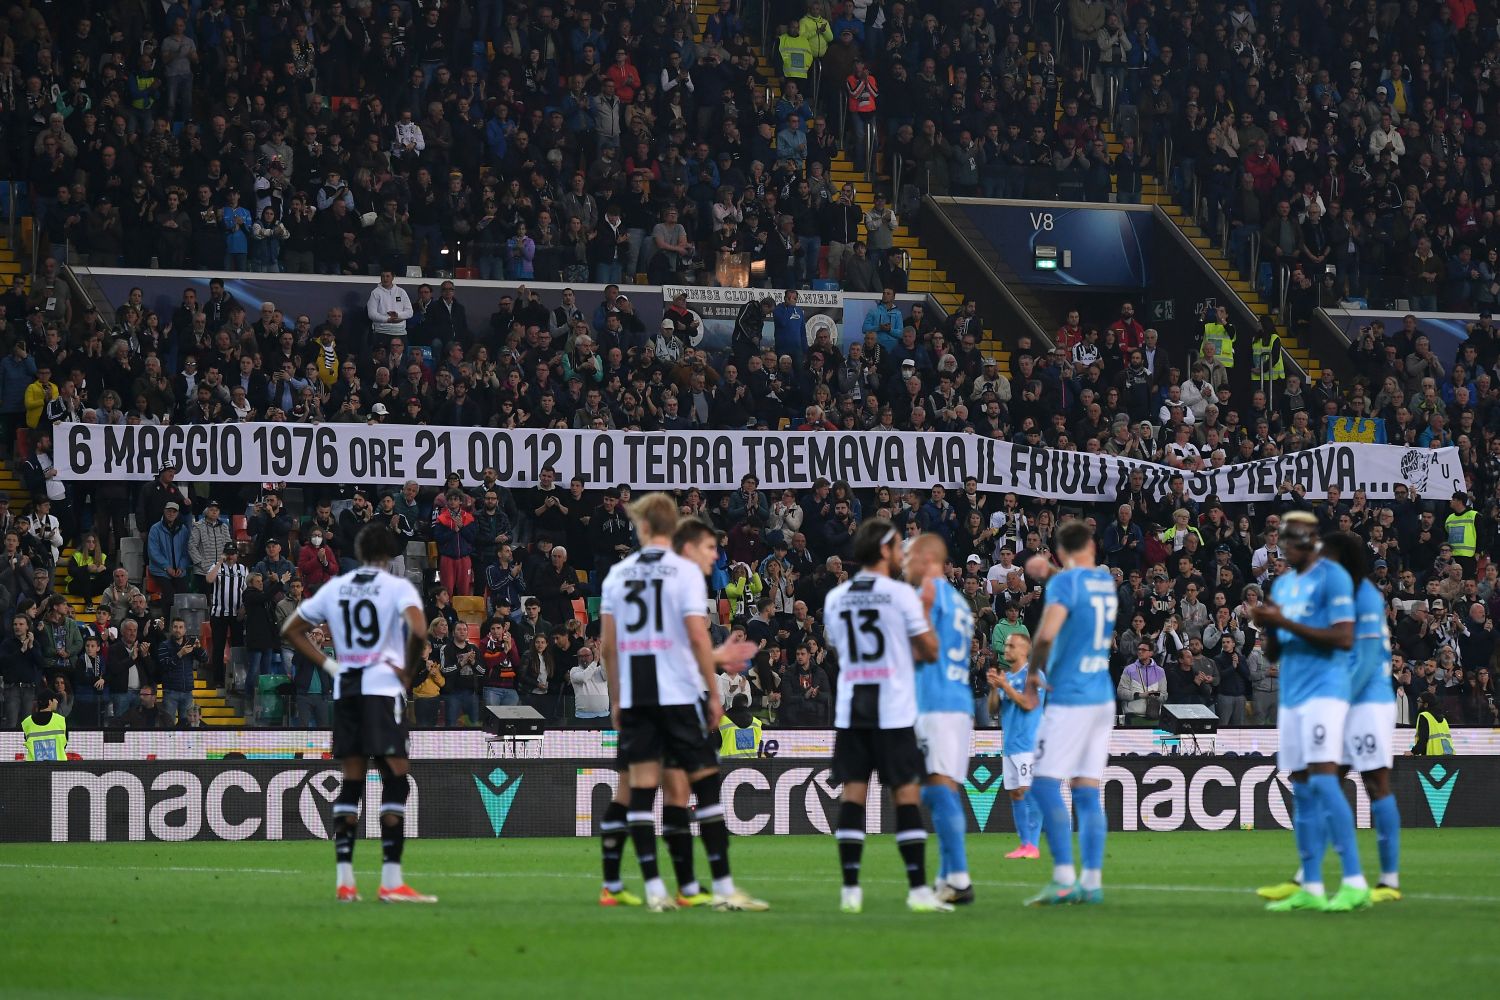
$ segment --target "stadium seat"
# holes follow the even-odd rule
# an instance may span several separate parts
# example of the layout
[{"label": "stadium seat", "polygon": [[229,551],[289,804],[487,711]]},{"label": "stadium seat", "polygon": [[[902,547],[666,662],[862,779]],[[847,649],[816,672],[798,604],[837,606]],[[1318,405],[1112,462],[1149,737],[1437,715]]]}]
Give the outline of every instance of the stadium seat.
[{"label": "stadium seat", "polygon": [[579,569],[575,571],[579,583],[587,584],[590,576],[586,570]]},{"label": "stadium seat", "polygon": [[482,618],[486,612],[485,597],[481,596],[454,596],[451,600],[456,611],[467,620],[467,616],[477,614]]},{"label": "stadium seat", "polygon": [[589,620],[594,620],[598,618],[600,613],[601,601],[600,597],[595,596],[586,598],[586,608]]},{"label": "stadium seat", "polygon": [[717,603],[718,612],[721,623],[727,626],[731,624],[733,620],[733,612],[731,604],[727,599],[719,599]]},{"label": "stadium seat", "polygon": [[415,569],[420,570],[425,568],[427,564],[427,547],[422,541],[412,541],[407,543],[405,557],[408,571]]},{"label": "stadium seat", "polygon": [[572,606],[575,618],[585,625],[589,622],[589,616],[586,602],[580,598],[575,598],[572,602]]},{"label": "stadium seat", "polygon": [[145,574],[145,592],[149,600],[153,602],[158,601],[161,596],[161,590],[155,578],[149,574]]},{"label": "stadium seat", "polygon": [[233,537],[237,540],[249,540],[250,536],[248,532],[248,518],[243,514],[232,514],[230,517],[231,528]]},{"label": "stadium seat", "polygon": [[125,536],[119,540],[120,558],[120,563],[126,569],[128,577],[132,582],[139,584],[145,571],[144,540],[136,536]]},{"label": "stadium seat", "polygon": [[30,430],[24,427],[17,430],[14,451],[14,464],[18,465],[23,462],[31,460]]}]

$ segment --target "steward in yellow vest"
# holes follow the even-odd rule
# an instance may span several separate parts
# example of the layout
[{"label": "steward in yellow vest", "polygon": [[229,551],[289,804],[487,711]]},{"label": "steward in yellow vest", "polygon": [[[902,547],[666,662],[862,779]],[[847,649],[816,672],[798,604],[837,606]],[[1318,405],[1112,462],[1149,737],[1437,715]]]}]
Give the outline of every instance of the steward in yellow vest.
[{"label": "steward in yellow vest", "polygon": [[1444,525],[1447,541],[1451,547],[1454,559],[1470,561],[1465,566],[1466,575],[1472,574],[1473,569],[1472,562],[1476,556],[1477,546],[1477,524],[1478,512],[1468,508],[1467,494],[1461,491],[1454,494],[1450,501],[1450,514],[1446,517]]},{"label": "steward in yellow vest", "polygon": [[798,22],[790,22],[786,34],[781,35],[778,41],[778,51],[781,59],[783,76],[787,79],[806,80],[809,74],[814,57],[813,49],[808,39],[800,34]]},{"label": "steward in yellow vest", "polygon": [[1202,340],[1204,344],[1214,343],[1217,357],[1227,370],[1234,367],[1234,330],[1229,322],[1227,308],[1223,306],[1218,306],[1212,319],[1205,322]]},{"label": "steward in yellow vest", "polygon": [[38,693],[35,711],[22,720],[25,749],[25,760],[30,761],[66,761],[67,726],[65,717],[56,711],[58,700],[56,694],[50,691]]},{"label": "steward in yellow vest", "polygon": [[742,695],[737,697],[719,724],[721,743],[719,753],[720,759],[739,758],[753,758],[758,756],[762,742],[762,723],[750,713],[748,699]]},{"label": "steward in yellow vest", "polygon": [[1281,380],[1285,378],[1285,358],[1281,340],[1274,331],[1263,328],[1252,341],[1252,371],[1257,378]]},{"label": "steward in yellow vest", "polygon": [[1445,756],[1454,754],[1449,725],[1437,700],[1429,695],[1423,695],[1419,700],[1419,706],[1422,710],[1418,717],[1415,739],[1411,752],[1414,756]]}]

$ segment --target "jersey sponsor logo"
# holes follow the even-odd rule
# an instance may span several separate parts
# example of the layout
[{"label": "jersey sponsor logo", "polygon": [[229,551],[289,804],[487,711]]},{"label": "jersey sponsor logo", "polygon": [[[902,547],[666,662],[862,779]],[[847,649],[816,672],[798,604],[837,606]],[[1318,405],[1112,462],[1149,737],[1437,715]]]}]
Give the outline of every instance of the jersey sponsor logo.
[{"label": "jersey sponsor logo", "polygon": [[1449,770],[1439,763],[1433,765],[1427,772],[1418,772],[1418,782],[1433,819],[1434,825],[1440,828],[1443,824],[1451,798],[1459,777],[1458,769]]},{"label": "jersey sponsor logo", "polygon": [[496,767],[486,775],[474,775],[473,781],[495,836],[500,837],[522,782],[523,775],[510,776],[501,768]]},{"label": "jersey sponsor logo", "polygon": [[[231,769],[207,775],[183,769],[165,770],[152,777],[148,788],[142,777],[124,769],[99,772],[72,769],[51,775],[51,839],[55,842],[75,841],[75,810],[84,805],[88,841],[117,840],[121,824],[129,841],[329,839],[332,806],[343,779],[339,768],[314,770],[289,769],[275,774],[264,782],[246,770]],[[417,784],[413,779],[406,814],[407,836],[418,834],[419,798]],[[379,838],[379,810],[365,809],[365,837]],[[379,801],[379,774],[371,771],[366,800]]]}]

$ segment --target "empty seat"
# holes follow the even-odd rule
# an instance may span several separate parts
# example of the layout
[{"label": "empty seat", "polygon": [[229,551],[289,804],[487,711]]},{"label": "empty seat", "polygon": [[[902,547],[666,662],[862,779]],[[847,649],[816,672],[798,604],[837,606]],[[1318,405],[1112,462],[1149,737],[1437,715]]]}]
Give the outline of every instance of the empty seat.
[{"label": "empty seat", "polygon": [[121,563],[127,571],[128,577],[132,582],[139,583],[145,571],[144,541],[140,537],[125,536],[119,540],[119,551]]}]

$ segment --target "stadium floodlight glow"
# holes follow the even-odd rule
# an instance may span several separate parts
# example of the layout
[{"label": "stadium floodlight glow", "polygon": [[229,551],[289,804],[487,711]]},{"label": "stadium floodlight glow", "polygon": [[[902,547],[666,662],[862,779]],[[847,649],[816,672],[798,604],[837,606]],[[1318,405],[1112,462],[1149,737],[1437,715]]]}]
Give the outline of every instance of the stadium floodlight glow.
[{"label": "stadium floodlight glow", "polygon": [[1034,269],[1039,270],[1057,270],[1059,263],[1058,249],[1054,246],[1039,245],[1034,247]]}]

